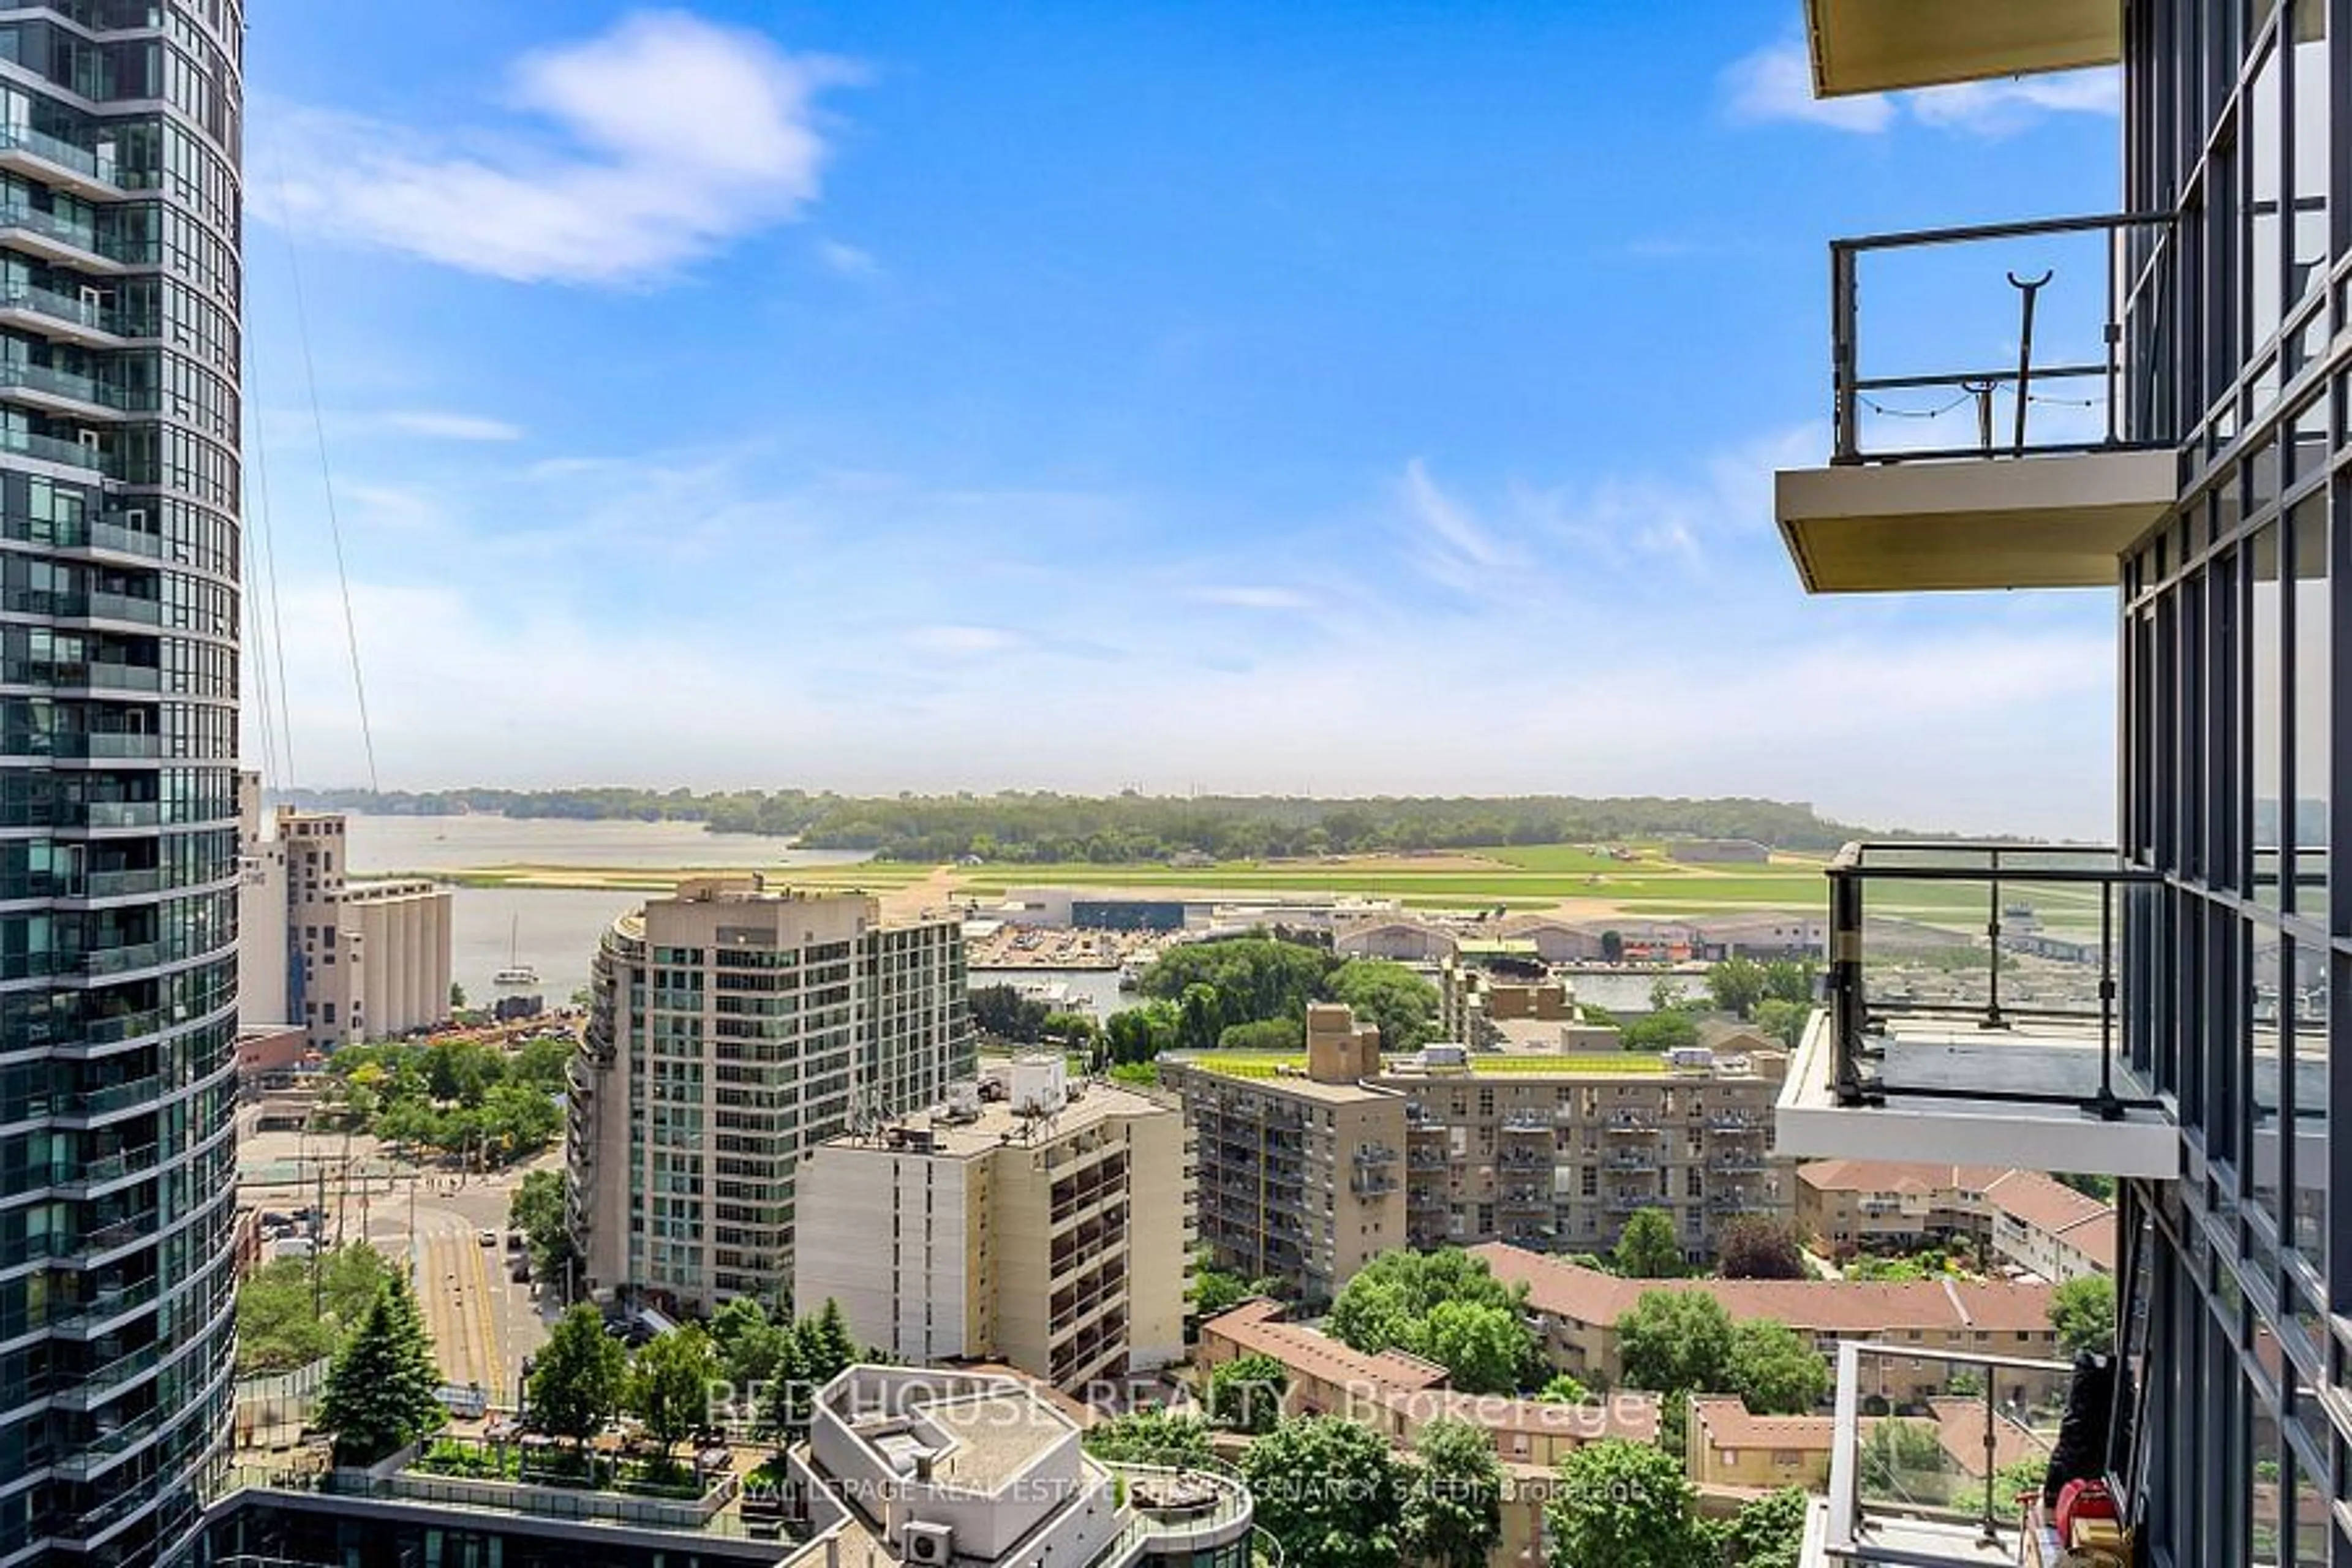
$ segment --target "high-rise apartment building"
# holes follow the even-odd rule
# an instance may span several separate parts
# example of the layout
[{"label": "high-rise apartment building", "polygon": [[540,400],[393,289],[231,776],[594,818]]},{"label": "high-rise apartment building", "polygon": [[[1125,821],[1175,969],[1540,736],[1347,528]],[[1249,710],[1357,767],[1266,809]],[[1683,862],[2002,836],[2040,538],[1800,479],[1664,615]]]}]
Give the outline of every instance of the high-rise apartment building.
[{"label": "high-rise apartment building", "polygon": [[396,1037],[439,1023],[450,1016],[454,901],[450,889],[425,879],[352,880],[349,874],[346,818],[341,814],[279,810],[264,821],[257,777],[242,780],[239,1018],[249,1028],[288,1022],[302,1027],[309,1047],[324,1052],[343,1044]]},{"label": "high-rise apartment building", "polygon": [[1636,1211],[1664,1210],[1688,1258],[1708,1258],[1725,1225],[1745,1216],[1788,1220],[1795,1196],[1790,1163],[1772,1149],[1771,1116],[1786,1059],[1779,1051],[1683,1053],[1678,1061],[1646,1054],[1469,1050],[1453,1044],[1383,1059],[1372,1027],[1356,1025],[1345,1006],[1309,1007],[1306,1062],[1266,1076],[1260,1062],[1214,1052],[1161,1058],[1161,1081],[1182,1098],[1198,1142],[1200,1238],[1219,1268],[1280,1281],[1305,1301],[1328,1301],[1370,1256],[1402,1246],[1433,1248],[1499,1240],[1562,1252],[1607,1250]]},{"label": "high-rise apartment building", "polygon": [[198,1524],[197,1480],[226,1439],[233,1329],[229,1241],[234,1203],[239,439],[241,13],[236,0],[63,0],[11,6],[0,21],[0,1563],[176,1563]]},{"label": "high-rise apartment building", "polygon": [[[2118,847],[2100,853],[1857,845],[1832,873],[1832,1005],[1809,1038],[1780,1111],[1783,1142],[1808,1153],[2025,1165],[2121,1177],[2117,1273],[2126,1386],[2104,1455],[2140,1562],[2165,1567],[2352,1561],[2352,1400],[2344,1372],[2352,1247],[2332,1192],[2352,1181],[2352,1136],[2336,1137],[2329,1112],[2352,1063],[2352,894],[2335,872],[2352,762],[2343,638],[2352,564],[2352,5],[2346,0],[2056,0],[2035,5],[1818,0],[1808,7],[1815,88],[1832,96],[2119,63],[2123,159],[2116,212],[2052,221],[1883,235],[1831,247],[1835,445],[1830,467],[1780,476],[1779,519],[1805,584],[1817,592],[2091,586],[2116,595],[2120,661]],[[1977,963],[1935,981],[1873,940],[1874,899],[1926,893],[1973,910]],[[1833,1559],[1870,1562],[1912,1528],[1852,1469],[1834,1479],[1823,1537]],[[1959,425],[1902,419],[1951,396]],[[1932,295],[1906,291],[1905,267],[1931,267]],[[1989,375],[1986,344],[2005,339],[2014,353]]]},{"label": "high-rise apartment building", "polygon": [[754,878],[698,879],[614,922],[593,963],[591,1019],[573,1065],[568,1145],[571,1220],[590,1289],[621,1289],[703,1312],[735,1296],[781,1297],[792,1285],[795,1185],[803,1152],[831,1137],[936,1103],[952,1082],[972,1076],[975,1055],[960,922],[950,916],[886,923],[870,896],[766,892]]},{"label": "high-rise apartment building", "polygon": [[1178,1107],[1102,1081],[1070,1082],[1059,1055],[994,1064],[979,1084],[959,1084],[932,1110],[819,1144],[800,1168],[793,1299],[803,1312],[836,1300],[856,1339],[907,1363],[999,1360],[1073,1394],[1182,1360],[1185,1279],[1193,1228],[1189,1138]]}]

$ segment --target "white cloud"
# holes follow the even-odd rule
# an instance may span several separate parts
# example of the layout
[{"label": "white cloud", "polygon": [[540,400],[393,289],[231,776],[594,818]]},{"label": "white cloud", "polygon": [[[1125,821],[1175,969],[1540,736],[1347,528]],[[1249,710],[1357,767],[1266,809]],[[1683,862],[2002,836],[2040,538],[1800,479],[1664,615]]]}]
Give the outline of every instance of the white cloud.
[{"label": "white cloud", "polygon": [[1275,612],[1302,611],[1315,607],[1318,602],[1313,596],[1296,589],[1265,584],[1226,584],[1199,587],[1187,591],[1185,596],[1198,603],[1237,608]]},{"label": "white cloud", "polygon": [[257,190],[266,215],[352,243],[404,251],[438,263],[513,280],[631,285],[667,277],[761,229],[789,220],[817,195],[824,150],[813,101],[823,89],[855,79],[854,70],[831,58],[789,55],[759,32],[721,27],[679,11],[639,11],[596,38],[532,53],[513,67],[508,101],[556,134],[472,131],[457,137],[299,109],[279,133],[304,147],[303,168],[322,173]]},{"label": "white cloud", "polygon": [[1494,574],[1520,563],[1519,552],[1494,537],[1463,503],[1446,492],[1432,479],[1423,459],[1415,457],[1407,463],[1402,483],[1410,531],[1409,554],[1425,576],[1458,592],[1483,591],[1495,587]]},{"label": "white cloud", "polygon": [[1755,51],[1732,63],[1722,75],[1727,113],[1740,123],[1797,122],[1873,135],[1892,129],[1906,115],[1927,126],[1991,137],[2012,134],[2053,113],[2116,114],[2121,87],[2116,71],[2104,68],[1962,84],[1904,93],[1864,94],[1822,100],[1814,96],[1808,49],[1802,40],[1791,40]]},{"label": "white cloud", "polygon": [[[582,457],[517,467],[490,448],[452,455],[471,468],[351,475],[352,516],[413,523],[345,530],[378,754],[388,786],[580,782],[898,789],[1038,787],[1425,793],[1755,794],[1813,801],[1846,821],[2097,837],[2111,813],[2112,602],[2099,594],[1820,600],[1801,595],[1769,521],[1769,468],[1819,455],[1820,431],[1768,433],[1672,466],[1534,485],[1405,463],[1317,528],[1202,531],[1129,495],[929,488],[899,475],[793,471],[761,448]],[[315,531],[278,534],[299,783],[345,783],[363,774],[332,561]],[[314,499],[290,480],[275,510],[309,516]],[[1442,714],[1445,744],[1423,744],[1423,721]],[[838,587],[887,582],[882,601]]]},{"label": "white cloud", "polygon": [[1026,641],[1020,634],[1004,628],[982,626],[945,624],[914,627],[906,634],[905,642],[914,649],[951,658],[975,658],[1003,653],[1023,647]]},{"label": "white cloud", "polygon": [[510,442],[521,439],[525,432],[517,425],[499,419],[445,411],[415,410],[389,412],[382,416],[381,424],[400,433],[433,438],[467,442]]},{"label": "white cloud", "polygon": [[1860,133],[1874,133],[1887,129],[1895,120],[1895,108],[1883,95],[1817,100],[1812,91],[1810,59],[1802,41],[1792,41],[1757,51],[1733,63],[1724,74],[1728,110],[1734,120],[1744,122],[1802,121]]},{"label": "white cloud", "polygon": [[2011,135],[2050,113],[2084,113],[2112,116],[2120,112],[2120,81],[2115,70],[2099,69],[2005,80],[1968,83],[1920,91],[1908,96],[1908,109],[1923,123],[1988,136]]},{"label": "white cloud", "polygon": [[878,276],[881,270],[880,264],[870,253],[857,247],[829,238],[821,238],[814,244],[815,254],[822,264],[840,276],[854,279],[866,279]]}]

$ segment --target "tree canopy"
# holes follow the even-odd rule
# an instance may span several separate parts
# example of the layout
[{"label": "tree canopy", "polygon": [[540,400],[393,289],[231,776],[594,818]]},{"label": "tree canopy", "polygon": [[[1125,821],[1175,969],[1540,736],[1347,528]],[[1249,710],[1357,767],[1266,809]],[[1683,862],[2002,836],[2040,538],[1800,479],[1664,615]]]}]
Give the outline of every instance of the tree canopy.
[{"label": "tree canopy", "polygon": [[394,1268],[374,1247],[364,1242],[352,1242],[310,1258],[278,1258],[263,1264],[238,1284],[236,1292],[237,1373],[242,1377],[288,1371],[334,1353],[369,1313]]},{"label": "tree canopy", "polygon": [[2047,1311],[2061,1350],[2069,1357],[2087,1352],[2110,1354],[2114,1347],[2116,1313],[2115,1285],[2111,1276],[2091,1275],[2063,1282],[2053,1292]]},{"label": "tree canopy", "polygon": [[1087,1452],[1108,1462],[1150,1465],[1176,1468],[1206,1467],[1213,1458],[1208,1425],[1197,1416],[1144,1408],[1097,1422],[1087,1430],[1083,1444]]},{"label": "tree canopy", "polygon": [[1645,1291],[1618,1322],[1620,1353],[1626,1384],[1664,1395],[1670,1410],[1679,1407],[1684,1395],[1693,1392],[1738,1394],[1756,1414],[1801,1414],[1813,1408],[1827,1392],[1831,1373],[1826,1362],[1799,1333],[1774,1320],[1754,1319],[1734,1323],[1719,1302],[1701,1290]]},{"label": "tree canopy", "polygon": [[618,1342],[605,1332],[602,1314],[594,1305],[584,1303],[570,1308],[557,1322],[536,1358],[528,1386],[530,1410],[541,1427],[553,1436],[572,1437],[583,1443],[598,1434],[622,1406],[628,1370],[627,1356]]},{"label": "tree canopy", "polygon": [[689,1324],[666,1331],[646,1342],[633,1356],[624,1391],[625,1406],[641,1420],[646,1432],[667,1453],[676,1444],[709,1424],[713,1384],[719,1380],[720,1364],[709,1337],[698,1327]]},{"label": "tree canopy", "polygon": [[1415,1441],[1416,1464],[1404,1489],[1402,1527],[1405,1553],[1431,1568],[1482,1568],[1501,1535],[1501,1500],[1506,1479],[1491,1437],[1484,1429],[1465,1421],[1444,1418],[1424,1425]]},{"label": "tree canopy", "polygon": [[1577,1449],[1560,1467],[1560,1480],[1546,1507],[1556,1563],[1606,1565],[1610,1568],[1695,1568],[1710,1561],[1712,1541],[1696,1512],[1695,1491],[1676,1458],[1652,1445],[1609,1438]]},{"label": "tree canopy", "polygon": [[329,1058],[327,1103],[349,1121],[391,1142],[466,1155],[497,1164],[521,1159],[548,1146],[562,1130],[562,1116],[551,1095],[562,1087],[563,1068],[572,1048],[567,1041],[535,1041],[512,1055],[473,1041],[444,1040],[426,1045],[392,1041],[342,1047]]},{"label": "tree canopy", "polygon": [[431,1341],[404,1274],[391,1272],[383,1277],[374,1299],[331,1365],[314,1418],[317,1427],[332,1435],[335,1462],[343,1466],[365,1466],[394,1453],[446,1423],[446,1413],[436,1397],[441,1383]]},{"label": "tree canopy", "polygon": [[1360,1424],[1339,1416],[1309,1416],[1286,1421],[1249,1446],[1239,1464],[1255,1502],[1255,1522],[1280,1544],[1283,1568],[1396,1568],[1403,1542],[1398,1528],[1403,1504],[1403,1484],[1399,1464],[1383,1438]]},{"label": "tree canopy", "polygon": [[1634,1211],[1622,1227],[1612,1258],[1614,1272],[1630,1279],[1675,1279],[1685,1274],[1685,1261],[1671,1214],[1663,1208],[1646,1207]]},{"label": "tree canopy", "polygon": [[1280,1420],[1288,1387],[1288,1371],[1278,1359],[1262,1353],[1247,1353],[1217,1366],[1209,1373],[1204,1391],[1204,1403],[1210,1419],[1223,1429],[1260,1435],[1273,1430]]},{"label": "tree canopy", "polygon": [[1717,1238],[1717,1274],[1730,1279],[1801,1279],[1809,1277],[1803,1250],[1791,1226],[1760,1216],[1743,1216],[1724,1226]]},{"label": "tree canopy", "polygon": [[1350,1279],[1333,1303],[1326,1327],[1334,1337],[1366,1354],[1397,1347],[1445,1366],[1455,1387],[1475,1394],[1514,1390],[1537,1357],[1534,1338],[1524,1323],[1525,1288],[1496,1280],[1485,1260],[1456,1247],[1424,1253],[1402,1248],[1377,1255]]}]

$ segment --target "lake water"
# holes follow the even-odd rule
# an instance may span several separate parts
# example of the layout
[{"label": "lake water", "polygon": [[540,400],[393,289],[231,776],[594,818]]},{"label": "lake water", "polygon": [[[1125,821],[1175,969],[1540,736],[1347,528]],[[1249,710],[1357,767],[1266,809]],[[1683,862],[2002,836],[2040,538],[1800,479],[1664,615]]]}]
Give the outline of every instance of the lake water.
[{"label": "lake water", "polygon": [[1094,1016],[1100,1021],[1114,1013],[1140,1004],[1141,996],[1119,992],[1117,970],[1041,968],[973,968],[969,973],[969,984],[974,988],[998,984],[1060,983],[1073,999],[1089,1003]]},{"label": "lake water", "polygon": [[[507,818],[480,815],[436,817],[352,815],[348,819],[349,864],[353,876],[481,870],[522,865],[652,868],[781,869],[794,866],[853,863],[866,858],[855,852],[793,849],[779,838],[705,832],[698,824]],[[491,976],[515,958],[536,968],[547,1000],[560,1005],[588,981],[590,962],[602,933],[614,919],[641,906],[642,892],[460,887],[453,894],[453,975],[476,1003],[491,995]]]}]

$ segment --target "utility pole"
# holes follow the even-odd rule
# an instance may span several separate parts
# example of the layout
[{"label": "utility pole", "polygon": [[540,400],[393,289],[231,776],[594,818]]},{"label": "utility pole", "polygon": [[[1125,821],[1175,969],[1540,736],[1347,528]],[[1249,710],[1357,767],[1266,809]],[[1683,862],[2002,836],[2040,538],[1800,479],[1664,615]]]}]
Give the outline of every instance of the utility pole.
[{"label": "utility pole", "polygon": [[315,1196],[309,1227],[310,1268],[314,1319],[323,1318],[320,1244],[324,1217],[324,1172],[322,1163],[315,1172]]}]

